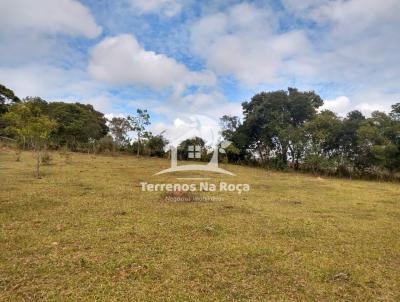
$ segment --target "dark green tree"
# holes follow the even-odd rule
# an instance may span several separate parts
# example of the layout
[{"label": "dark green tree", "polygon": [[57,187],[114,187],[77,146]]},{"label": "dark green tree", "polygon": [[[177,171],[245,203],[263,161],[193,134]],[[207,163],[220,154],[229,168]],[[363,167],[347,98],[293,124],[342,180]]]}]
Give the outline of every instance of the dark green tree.
[{"label": "dark green tree", "polygon": [[395,103],[397,104],[392,105],[392,109],[390,113],[390,116],[395,120],[400,122],[400,103]]},{"label": "dark green tree", "polygon": [[312,91],[308,92],[300,92],[296,89],[288,87],[288,91],[263,92],[254,96],[250,102],[243,103],[244,117],[244,124],[252,143],[251,147],[255,148],[258,152],[262,161],[269,159],[273,155],[281,165],[286,166],[288,161],[288,154],[294,166],[297,168],[299,161],[303,155],[301,142],[303,134],[301,127],[305,122],[314,118],[316,111],[323,103],[322,99]]},{"label": "dark green tree", "polygon": [[5,86],[0,84],[0,115],[8,111],[9,106],[15,103],[17,103],[21,102],[19,98],[15,95],[13,91]]},{"label": "dark green tree", "polygon": [[153,135],[150,133],[148,133],[146,143],[146,148],[148,151],[150,156],[164,157],[165,153],[165,148],[168,144],[169,143],[167,139],[163,136],[163,133],[162,133],[158,135]]},{"label": "dark green tree", "polygon": [[305,134],[305,144],[304,169],[309,170],[315,173],[318,172],[328,173],[329,174],[334,173],[337,167],[337,162],[340,161],[340,144],[339,140],[342,130],[342,121],[336,114],[328,110],[324,110],[316,115],[314,119],[306,122],[304,126]]},{"label": "dark green tree", "polygon": [[108,133],[108,128],[106,123],[106,119],[102,113],[95,110],[92,105],[86,105],[78,103],[51,102],[47,104],[47,108],[46,110],[49,117],[57,121],[59,126],[56,132],[52,134],[52,140],[56,147],[59,146],[66,146],[73,150],[77,150],[81,146],[85,146],[92,140],[98,140],[103,137]]},{"label": "dark green tree", "polygon": [[16,96],[12,90],[0,84],[0,132],[0,136],[12,136],[12,134],[8,134],[5,132],[5,128],[9,126],[9,125],[6,119],[2,118],[1,117],[2,115],[8,111],[9,107],[13,104],[20,103],[20,99]]}]

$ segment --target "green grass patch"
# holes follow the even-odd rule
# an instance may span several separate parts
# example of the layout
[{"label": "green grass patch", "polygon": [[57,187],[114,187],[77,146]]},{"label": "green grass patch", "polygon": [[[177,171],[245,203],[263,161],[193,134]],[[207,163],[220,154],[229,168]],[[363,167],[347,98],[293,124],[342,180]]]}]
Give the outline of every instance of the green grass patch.
[{"label": "green grass patch", "polygon": [[18,163],[12,151],[1,151],[0,160],[0,301],[279,301],[400,301],[400,184],[342,179],[328,179],[293,173],[281,173],[241,166],[221,165],[237,175],[236,177],[197,173],[185,177],[210,177],[209,182],[249,183],[251,188],[250,192],[193,192],[189,196],[219,197],[216,201],[196,202],[167,202],[163,192],[142,192],[139,182],[170,183],[183,183],[178,174],[152,176],[157,172],[168,167],[168,160],[122,156],[99,156],[71,153],[68,159],[53,152],[51,165],[43,166],[43,179],[33,178],[34,157],[29,152],[23,152]]}]

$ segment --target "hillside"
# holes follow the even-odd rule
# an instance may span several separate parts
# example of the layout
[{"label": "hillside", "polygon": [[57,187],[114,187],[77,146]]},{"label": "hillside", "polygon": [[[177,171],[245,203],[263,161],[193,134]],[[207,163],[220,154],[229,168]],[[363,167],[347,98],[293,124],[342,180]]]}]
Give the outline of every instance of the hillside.
[{"label": "hillside", "polygon": [[205,175],[200,173],[153,176],[157,172],[170,166],[168,160],[125,156],[95,156],[75,153],[67,155],[52,153],[53,161],[42,169],[43,179],[33,178],[34,160],[32,153],[22,152],[21,161],[16,162],[14,152],[3,150],[0,154],[0,222],[1,226],[0,249],[0,301],[18,300],[115,301],[248,301],[252,300],[297,301],[374,301],[394,301],[400,299],[400,243],[399,239],[400,213],[400,184],[340,179],[329,179],[293,173],[281,173],[241,166],[223,165],[225,169],[235,173],[237,177],[209,175],[208,182],[217,183],[222,182],[250,184],[250,192],[193,192],[195,196],[218,197],[215,201],[185,202],[169,202],[164,200],[161,192],[142,192],[140,182],[161,183],[196,183],[200,180],[175,179],[184,176],[199,177]]}]

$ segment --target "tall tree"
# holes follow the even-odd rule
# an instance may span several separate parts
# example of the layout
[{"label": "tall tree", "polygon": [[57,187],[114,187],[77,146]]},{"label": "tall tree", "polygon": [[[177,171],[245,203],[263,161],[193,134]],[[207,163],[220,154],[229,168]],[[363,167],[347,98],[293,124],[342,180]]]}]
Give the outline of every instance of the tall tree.
[{"label": "tall tree", "polygon": [[109,126],[111,134],[112,134],[116,142],[120,148],[127,144],[129,140],[128,136],[128,132],[133,130],[131,125],[127,119],[123,117],[113,117],[109,122]]},{"label": "tall tree", "polygon": [[20,99],[15,95],[13,91],[5,86],[0,84],[0,114],[1,114],[5,113],[10,105],[14,103],[19,103],[20,101]]},{"label": "tall tree", "polygon": [[312,91],[308,92],[300,92],[296,89],[288,87],[288,91],[263,92],[256,95],[248,102],[243,103],[244,116],[244,124],[248,131],[254,146],[259,152],[261,160],[264,160],[264,156],[268,158],[271,154],[276,155],[281,163],[286,167],[289,153],[293,163],[297,166],[302,155],[301,134],[300,128],[307,120],[311,120],[316,115],[316,109],[320,107],[323,103],[322,99]]},{"label": "tall tree", "polygon": [[388,116],[385,112],[374,111],[368,121],[368,127],[373,128],[373,135],[370,135],[369,142],[370,152],[374,159],[367,162],[373,162],[382,168],[387,169],[390,173],[394,173],[396,170],[400,170],[400,119],[396,119],[396,115],[393,115],[393,111]]},{"label": "tall tree", "polygon": [[77,103],[52,102],[47,104],[47,109],[45,109],[50,118],[56,120],[59,126],[56,132],[52,133],[52,142],[58,146],[66,145],[73,150],[75,150],[81,145],[86,145],[92,140],[98,140],[103,137],[108,133],[108,128],[106,123],[106,119],[102,113],[95,110],[92,105],[86,105]]},{"label": "tall tree", "polygon": [[400,103],[395,103],[397,104],[392,105],[392,109],[390,113],[390,116],[397,121],[399,121],[400,123]]},{"label": "tall tree", "polygon": [[4,119],[1,118],[2,115],[7,112],[9,107],[13,104],[21,102],[19,98],[16,96],[12,90],[0,84],[0,136],[7,135],[7,133],[5,133],[5,129],[8,125],[8,122]]},{"label": "tall tree", "polygon": [[315,118],[305,123],[304,127],[305,129],[305,151],[304,162],[306,166],[306,169],[316,172],[323,170],[333,172],[336,168],[336,163],[340,154],[339,138],[342,130],[342,121],[336,114],[328,110],[324,110],[315,116]]},{"label": "tall tree", "polygon": [[349,112],[343,121],[343,125],[342,130],[339,137],[341,149],[342,159],[341,166],[351,170],[358,168],[362,169],[364,165],[362,159],[359,160],[360,151],[360,147],[357,132],[359,128],[363,125],[366,119],[364,115],[358,110],[353,111]]},{"label": "tall tree", "polygon": [[137,109],[137,113],[136,116],[128,116],[128,118],[127,118],[131,125],[134,132],[136,132],[137,136],[137,156],[139,156],[140,155],[141,139],[145,131],[147,126],[151,124],[150,121],[150,116],[147,111],[148,110]]},{"label": "tall tree", "polygon": [[231,141],[235,133],[238,129],[241,124],[239,117],[230,115],[225,115],[220,118],[220,120],[221,134],[224,139],[227,140]]}]

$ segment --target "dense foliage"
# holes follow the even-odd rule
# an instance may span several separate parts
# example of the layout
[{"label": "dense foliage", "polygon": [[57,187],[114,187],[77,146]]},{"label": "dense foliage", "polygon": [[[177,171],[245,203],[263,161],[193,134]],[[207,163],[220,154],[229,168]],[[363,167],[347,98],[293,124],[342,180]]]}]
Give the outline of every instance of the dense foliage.
[{"label": "dense foliage", "polygon": [[0,114],[2,114],[8,111],[9,106],[14,103],[18,103],[21,101],[20,100],[14,93],[11,89],[9,89],[3,85],[0,84]]},{"label": "dense foliage", "polygon": [[236,116],[225,116],[221,117],[222,134],[226,140],[232,141],[236,152],[227,151],[229,161],[239,163],[254,163],[269,167],[284,169],[288,168],[332,175],[366,177],[364,176],[392,178],[400,171],[400,104],[393,105],[390,114],[376,111],[368,118],[358,111],[351,111],[345,118],[341,118],[331,111],[325,110],[318,112],[318,108],[323,105],[322,99],[313,92],[300,92],[289,87],[288,91],[263,92],[255,95],[250,102],[243,103],[244,120],[242,124]]},{"label": "dense foliage", "polygon": [[[146,110],[138,109],[135,115],[130,115],[126,117],[115,117],[110,120],[106,119],[103,113],[95,110],[92,105],[88,105],[77,103],[55,102],[48,102],[38,97],[27,97],[21,101],[11,90],[4,86],[0,85],[0,137],[16,139],[22,148],[37,149],[39,141],[36,137],[41,137],[39,149],[65,149],[73,151],[111,153],[120,151],[160,157],[165,155],[165,148],[168,142],[162,135],[155,135],[145,130],[150,123],[150,116]],[[47,135],[42,135],[40,131],[44,131]],[[136,136],[136,140],[132,140],[132,136]],[[37,127],[40,123],[44,127]]]},{"label": "dense foliage", "polygon": [[[85,105],[78,103],[48,102],[38,97],[29,97],[20,102],[9,106],[8,110],[11,111],[22,106],[30,109],[31,113],[37,116],[44,116],[56,122],[57,126],[49,135],[48,145],[52,148],[57,148],[65,146],[72,150],[78,150],[82,148],[86,148],[88,144],[91,140],[97,140],[108,134],[108,128],[103,114],[97,111],[90,105]],[[13,124],[12,118],[7,120],[4,125],[5,130],[9,129]],[[8,134],[13,134],[8,131]]]},{"label": "dense foliage", "polygon": [[[321,174],[351,177],[369,177],[391,179],[400,178],[400,103],[393,105],[390,113],[374,111],[369,118],[358,111],[351,111],[343,118],[328,110],[320,110],[324,100],[314,92],[302,92],[290,87],[287,91],[262,92],[253,96],[251,100],[243,103],[243,122],[236,116],[223,116],[220,121],[223,139],[233,143],[224,147],[225,153],[220,156],[220,160],[241,164],[251,164],[277,169],[292,169]],[[155,135],[147,131],[150,121],[150,116],[147,110],[138,109],[135,114],[108,120],[91,106],[78,103],[48,102],[38,97],[31,97],[21,100],[7,87],[0,85],[0,137],[15,138],[22,148],[30,148],[39,152],[44,149],[56,149],[63,148],[74,151],[113,153],[117,151],[152,156],[163,157],[168,143],[163,134]],[[210,158],[210,149],[202,138],[195,137],[184,141],[178,146],[178,159],[188,161],[188,146],[200,146],[201,151],[195,159],[206,161]]]}]

